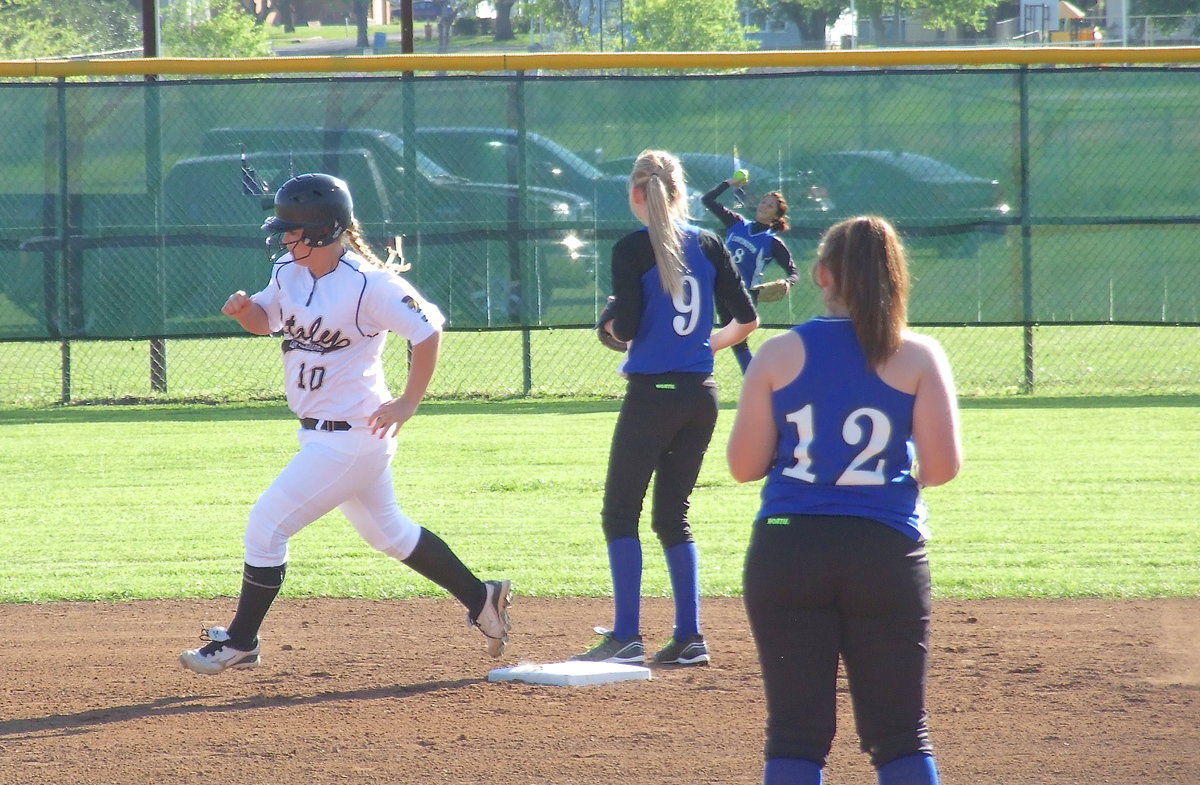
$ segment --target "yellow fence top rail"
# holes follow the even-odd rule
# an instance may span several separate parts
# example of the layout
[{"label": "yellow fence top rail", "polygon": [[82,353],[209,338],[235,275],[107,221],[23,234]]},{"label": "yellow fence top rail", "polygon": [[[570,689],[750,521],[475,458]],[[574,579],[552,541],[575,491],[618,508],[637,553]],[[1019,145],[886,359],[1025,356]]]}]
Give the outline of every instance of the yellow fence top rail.
[{"label": "yellow fence top rail", "polygon": [[830,68],[849,67],[1175,64],[1200,63],[1200,46],[1172,47],[1053,47],[1031,46],[1006,48],[936,48],[793,51],[719,52],[509,53],[420,55],[412,54],[246,58],[240,59],[216,58],[59,59],[0,61],[0,78],[161,75],[198,76],[295,73],[380,72],[496,72],[643,69],[688,70],[720,70],[754,68]]}]

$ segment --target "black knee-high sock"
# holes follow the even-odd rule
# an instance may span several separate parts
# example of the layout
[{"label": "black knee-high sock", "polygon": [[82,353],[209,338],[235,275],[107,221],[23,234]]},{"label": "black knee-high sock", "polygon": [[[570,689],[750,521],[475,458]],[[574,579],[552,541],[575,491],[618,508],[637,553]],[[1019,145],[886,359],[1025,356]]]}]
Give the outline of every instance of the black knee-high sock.
[{"label": "black knee-high sock", "polygon": [[476,618],[482,610],[486,599],[486,590],[483,584],[461,561],[441,538],[423,527],[418,542],[411,554],[402,561],[421,575],[448,591],[468,609],[472,619]]},{"label": "black knee-high sock", "polygon": [[229,627],[230,642],[235,649],[252,650],[257,642],[258,631],[271,605],[278,594],[283,583],[286,571],[286,564],[270,567],[253,567],[247,564],[244,568],[242,588],[235,617]]}]

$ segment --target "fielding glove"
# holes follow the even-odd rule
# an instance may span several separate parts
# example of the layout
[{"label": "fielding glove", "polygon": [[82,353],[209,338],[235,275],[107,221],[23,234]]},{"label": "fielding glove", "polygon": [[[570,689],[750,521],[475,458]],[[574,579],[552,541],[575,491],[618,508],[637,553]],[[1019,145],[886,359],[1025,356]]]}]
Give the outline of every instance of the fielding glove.
[{"label": "fielding glove", "polygon": [[615,351],[622,352],[628,351],[628,343],[617,339],[608,329],[608,323],[615,317],[615,298],[610,296],[595,326],[598,340],[604,346]]},{"label": "fielding glove", "polygon": [[759,301],[768,303],[778,301],[784,298],[787,294],[789,290],[789,286],[785,280],[781,279],[763,283],[753,287],[753,291],[757,292]]}]

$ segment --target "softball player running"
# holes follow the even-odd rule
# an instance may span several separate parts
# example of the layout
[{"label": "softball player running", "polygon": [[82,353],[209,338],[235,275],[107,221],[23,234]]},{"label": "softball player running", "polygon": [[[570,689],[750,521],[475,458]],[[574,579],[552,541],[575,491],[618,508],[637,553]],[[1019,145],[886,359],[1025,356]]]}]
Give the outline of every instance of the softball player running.
[{"label": "softball player running", "polygon": [[[744,339],[758,324],[755,309],[727,252],[716,236],[687,222],[684,172],[677,157],[663,151],[645,151],[637,159],[629,182],[632,213],[646,226],[618,241],[612,253],[613,318],[601,326],[630,345],[622,369],[628,380],[610,451],[602,517],[613,582],[615,620],[614,629],[595,628],[602,636],[597,646],[571,659],[623,663],[644,663],[645,653],[640,631],[641,545],[638,535],[639,519],[651,475],[656,477],[651,524],[664,550],[676,608],[672,639],[653,657],[655,663],[691,665],[708,663],[710,654],[700,629],[697,551],[687,516],[690,497],[717,419],[718,401],[713,375],[713,353]],[[712,333],[714,297],[728,306],[734,321]]]},{"label": "softball player running", "polygon": [[[492,658],[502,654],[509,630],[510,581],[480,581],[438,536],[410,520],[397,506],[390,467],[400,428],[414,415],[432,377],[438,359],[443,314],[372,253],[361,235],[346,182],[326,174],[302,174],[286,182],[274,196],[275,212],[262,226],[285,251],[274,263],[268,286],[252,296],[240,291],[231,295],[221,310],[254,335],[281,332],[288,407],[299,417],[299,451],[251,509],[245,536],[245,564],[240,599],[231,625],[204,630],[205,646],[181,653],[181,665],[200,674],[215,674],[230,668],[251,668],[260,665],[259,629],[285,578],[290,537],[337,507],[370,545],[399,560],[455,596],[468,610],[468,623],[483,632]],[[393,399],[384,380],[381,356],[389,331],[412,344],[411,366],[402,395]]]},{"label": "softball player running", "polygon": [[[789,225],[786,215],[789,207],[781,191],[770,191],[759,200],[753,221],[716,201],[731,186],[738,186],[746,182],[736,177],[721,182],[702,197],[703,205],[720,220],[727,230],[725,244],[756,306],[758,301],[758,293],[754,287],[760,285],[767,262],[774,260],[785,272],[784,285],[789,291],[798,279],[798,272],[789,249],[777,234],[788,231]],[[731,348],[744,375],[753,355],[747,341],[741,341]],[[732,317],[722,304],[718,302],[717,311],[721,324],[727,324]]]},{"label": "softball player running", "polygon": [[930,785],[938,781],[924,706],[931,603],[929,570],[924,544],[929,533],[920,488],[949,482],[959,472],[962,456],[954,383],[946,356],[936,341],[905,329],[909,279],[904,251],[896,231],[881,218],[859,217],[834,225],[823,237],[813,275],[822,292],[826,313],[763,343],[746,376],[726,455],[733,477],[741,483],[766,477],[745,563],[744,598],[763,673],[767,711],[764,785],[819,785],[835,731],[836,680],[839,657],[844,665],[862,749],[870,755],[880,785]]}]

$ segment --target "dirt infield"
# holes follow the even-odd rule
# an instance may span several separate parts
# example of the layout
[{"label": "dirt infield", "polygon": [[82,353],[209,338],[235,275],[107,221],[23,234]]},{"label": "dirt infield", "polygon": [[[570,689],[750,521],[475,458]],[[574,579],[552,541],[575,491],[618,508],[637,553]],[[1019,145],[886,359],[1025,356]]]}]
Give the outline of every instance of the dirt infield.
[{"label": "dirt infield", "polygon": [[[517,593],[510,650],[497,662],[485,657],[481,638],[464,627],[458,607],[449,600],[383,602],[282,599],[264,630],[263,668],[206,678],[183,671],[174,658],[193,644],[201,622],[225,623],[234,602],[153,602],[0,606],[0,696],[0,784],[199,783],[366,783],[526,785],[626,782],[648,785],[760,782],[763,709],[757,664],[740,600],[705,600],[702,615],[715,662],[708,668],[655,669],[652,680],[591,687],[552,687],[486,682],[489,669],[525,661],[560,661],[590,642],[590,625],[612,621],[610,600],[524,598]],[[936,601],[929,704],[943,782],[955,785],[1200,784],[1200,599],[1151,601]],[[825,781],[830,785],[872,785],[876,778],[858,749],[844,693],[839,735]],[[649,600],[644,608],[646,638],[657,642],[669,629],[670,601]]]}]

